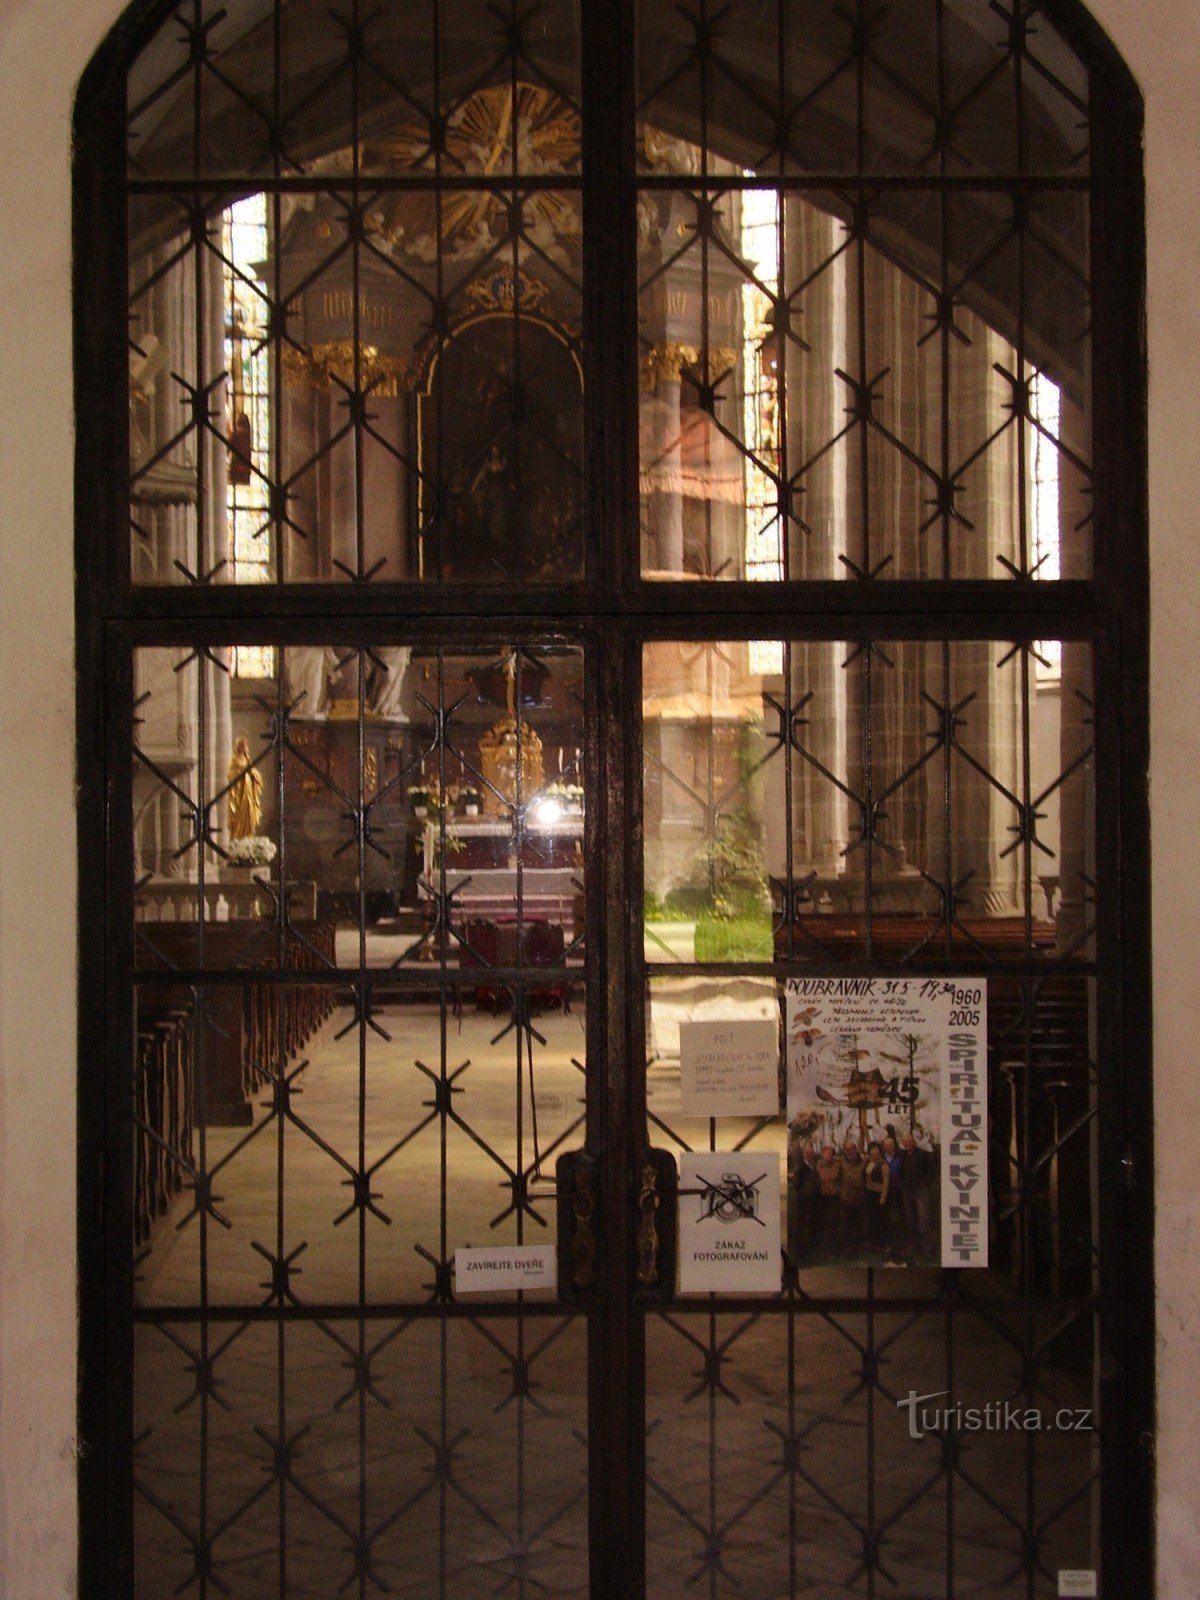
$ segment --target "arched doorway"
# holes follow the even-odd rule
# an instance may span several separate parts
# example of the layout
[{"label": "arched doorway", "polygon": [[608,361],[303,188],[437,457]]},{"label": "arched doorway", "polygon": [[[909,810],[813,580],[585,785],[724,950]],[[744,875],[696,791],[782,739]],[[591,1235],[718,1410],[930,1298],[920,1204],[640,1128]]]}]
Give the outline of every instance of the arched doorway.
[{"label": "arched doorway", "polygon": [[391,8],[343,17],[300,2],[217,8],[142,11],[102,54],[80,101],[82,429],[86,693],[107,696],[85,835],[111,865],[87,979],[106,1042],[84,1047],[84,1101],[103,1114],[110,1179],[92,1232],[87,1317],[109,1364],[85,1389],[103,1441],[91,1508],[98,1592],[443,1593],[1054,1595],[1145,1577],[1145,1308],[1135,1304],[1144,990],[1136,714],[1143,686],[1136,292],[1136,98],[1104,44],[1074,12],[922,5],[880,16],[792,6]]}]

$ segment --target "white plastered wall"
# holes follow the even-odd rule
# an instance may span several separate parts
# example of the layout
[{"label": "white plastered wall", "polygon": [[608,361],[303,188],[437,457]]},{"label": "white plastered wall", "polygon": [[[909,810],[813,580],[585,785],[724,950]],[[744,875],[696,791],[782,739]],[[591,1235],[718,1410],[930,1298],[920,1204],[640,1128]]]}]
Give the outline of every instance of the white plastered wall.
[{"label": "white plastered wall", "polygon": [[[73,1143],[75,1090],[74,941],[72,443],[69,154],[71,105],[78,76],[121,6],[117,0],[0,0],[0,622],[0,1596],[5,1600],[58,1600],[75,1592],[75,1300]],[[1154,760],[1152,764],[1159,1306],[1159,1600],[1194,1600],[1200,1571],[1200,1436],[1193,1419],[1200,1378],[1200,1096],[1194,1087],[1200,1023],[1200,849],[1194,797],[1200,772],[1200,717],[1197,713],[1200,570],[1194,515],[1200,472],[1196,393],[1200,370],[1200,6],[1173,0],[1094,0],[1093,11],[1114,37],[1142,85],[1147,105]]]}]

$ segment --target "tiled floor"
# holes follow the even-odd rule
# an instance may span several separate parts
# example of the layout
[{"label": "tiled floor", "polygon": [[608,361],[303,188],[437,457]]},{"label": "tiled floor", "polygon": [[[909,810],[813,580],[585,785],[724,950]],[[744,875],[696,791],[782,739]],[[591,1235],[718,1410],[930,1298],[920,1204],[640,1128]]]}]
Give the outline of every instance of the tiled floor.
[{"label": "tiled floor", "polygon": [[[139,1600],[180,1593],[250,1600],[326,1600],[335,1595],[570,1597],[587,1593],[586,1334],[584,1319],[561,1314],[548,1290],[530,1296],[526,1315],[432,1314],[434,1266],[465,1244],[553,1241],[554,1205],[535,1175],[525,1216],[516,1222],[513,1175],[582,1142],[583,1004],[577,995],[572,1010],[537,1014],[531,1090],[538,1109],[535,1153],[526,1039],[468,1001],[459,1020],[430,1004],[389,1004],[364,1029],[342,1006],[308,1043],[286,1118],[263,1095],[252,1129],[205,1129],[204,1152],[219,1215],[185,1222],[187,1196],[157,1230],[140,1272],[142,1307],[219,1307],[205,1329],[192,1315],[141,1322],[136,1345]],[[1092,1437],[968,1436],[952,1473],[937,1438],[910,1439],[896,1398],[950,1386],[964,1404],[1021,1389],[1020,1342],[1001,1313],[957,1317],[951,1342],[943,1313],[915,1318],[880,1299],[872,1313],[734,1314],[694,1303],[648,1317],[648,1590],[651,1600],[703,1597],[934,1600],[1051,1597],[1056,1565],[1090,1566]],[[707,1130],[679,1125],[677,1080],[668,1063],[653,1069],[651,1106],[682,1133],[698,1140]],[[1068,1365],[1049,1360],[1038,1370],[1045,1404],[1086,1404]],[[825,1268],[809,1292],[861,1293],[863,1274]],[[1040,1570],[1031,1592],[1022,1563],[1022,1526],[1041,1527]],[[879,1273],[881,1298],[909,1291],[919,1275]],[[261,1314],[277,1289],[292,1311]],[[452,1078],[452,1118],[439,1116]]]}]

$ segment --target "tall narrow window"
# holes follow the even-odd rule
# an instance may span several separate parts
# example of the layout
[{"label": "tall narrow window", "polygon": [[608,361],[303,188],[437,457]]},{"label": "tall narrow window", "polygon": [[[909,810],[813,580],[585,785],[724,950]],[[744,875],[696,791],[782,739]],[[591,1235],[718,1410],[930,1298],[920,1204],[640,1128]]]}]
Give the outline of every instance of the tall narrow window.
[{"label": "tall narrow window", "polygon": [[[226,495],[228,518],[228,578],[234,583],[262,583],[271,577],[271,534],[269,486],[271,426],[267,291],[260,275],[268,253],[267,199],[261,192],[234,203],[222,214],[223,296],[225,311],[224,353],[228,385],[229,446]],[[234,650],[231,664],[235,677],[269,678],[275,669],[273,648],[241,645]]]},{"label": "tall narrow window", "polygon": [[[1057,441],[1060,434],[1062,411],[1060,388],[1044,373],[1038,373],[1030,384],[1030,465],[1034,570],[1042,580],[1052,581],[1062,577],[1060,509],[1061,487]],[[1062,641],[1047,640],[1038,642],[1036,662],[1038,681],[1055,682],[1061,674]]]},{"label": "tall narrow window", "polygon": [[[773,336],[774,308],[779,282],[780,198],[776,191],[747,189],[741,197],[741,254],[751,273],[742,287],[742,354],[745,520],[745,575],[748,581],[773,582],[784,576],[779,477],[781,461],[779,429],[780,411],[777,344]],[[783,649],[777,641],[752,641],[749,646],[750,670],[767,674],[783,671]]]},{"label": "tall narrow window", "polygon": [[774,581],[783,578],[782,531],[779,516],[779,391],[776,342],[773,337],[774,307],[779,285],[780,197],[776,191],[747,189],[741,199],[741,253],[750,273],[742,287],[743,315],[742,376],[744,388],[745,488],[746,500],[745,577],[752,581]]}]

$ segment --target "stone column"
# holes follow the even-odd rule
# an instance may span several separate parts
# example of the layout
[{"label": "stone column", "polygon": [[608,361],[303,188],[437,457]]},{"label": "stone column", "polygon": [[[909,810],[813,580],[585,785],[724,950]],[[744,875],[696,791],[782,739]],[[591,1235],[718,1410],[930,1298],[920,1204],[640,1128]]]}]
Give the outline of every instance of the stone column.
[{"label": "stone column", "polygon": [[645,382],[652,385],[643,395],[642,405],[645,418],[642,439],[642,508],[646,522],[647,544],[643,559],[655,570],[680,574],[684,569],[681,380],[684,353],[679,346],[662,344],[651,350]]},{"label": "stone column", "polygon": [[[953,881],[970,876],[963,893],[966,913],[981,916],[1013,916],[1024,910],[1024,858],[1022,849],[1010,850],[1019,816],[1012,800],[959,759],[950,763]],[[1024,800],[1022,733],[1023,677],[1019,654],[998,668],[1010,645],[980,640],[952,644],[951,701],[972,698],[961,714],[958,742],[1010,794]],[[1018,478],[1024,456],[1014,421],[960,477],[956,507],[971,526],[954,525],[952,575],[1006,581],[999,555],[1017,566],[1020,559],[1020,507]],[[1015,370],[1016,353],[1007,341],[962,307],[955,316],[970,342],[951,341],[951,466],[964,462],[1002,423],[1011,391],[995,367]]]}]

